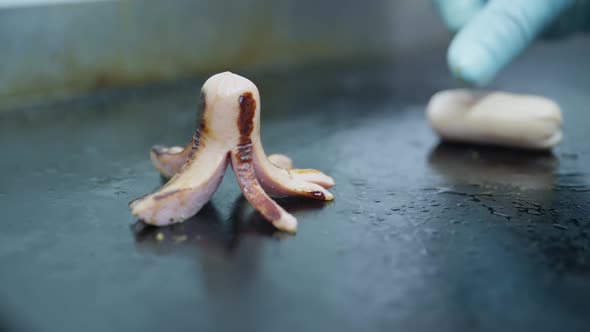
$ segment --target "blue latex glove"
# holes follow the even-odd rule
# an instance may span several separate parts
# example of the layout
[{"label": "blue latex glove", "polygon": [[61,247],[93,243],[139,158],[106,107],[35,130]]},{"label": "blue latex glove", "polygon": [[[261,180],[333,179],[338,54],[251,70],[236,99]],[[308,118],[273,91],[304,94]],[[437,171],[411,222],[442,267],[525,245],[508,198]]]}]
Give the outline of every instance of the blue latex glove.
[{"label": "blue latex glove", "polygon": [[576,31],[590,30],[590,0],[432,0],[448,28],[454,32],[458,31],[448,50],[447,59],[451,71],[455,77],[477,86],[482,86],[490,82],[498,72],[518,55],[536,38],[542,33],[548,36],[559,36]]}]

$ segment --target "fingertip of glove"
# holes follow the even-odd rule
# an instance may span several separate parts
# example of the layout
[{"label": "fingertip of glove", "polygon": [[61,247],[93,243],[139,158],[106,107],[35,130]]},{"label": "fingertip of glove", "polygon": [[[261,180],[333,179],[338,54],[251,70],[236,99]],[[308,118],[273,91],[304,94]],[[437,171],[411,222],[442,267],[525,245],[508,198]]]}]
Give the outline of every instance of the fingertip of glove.
[{"label": "fingertip of glove", "polygon": [[447,60],[450,71],[454,77],[470,85],[480,87],[485,85],[491,81],[495,75],[498,69],[491,54],[482,47],[476,44],[472,44],[466,45],[462,43],[453,41],[450,46],[447,55]]}]

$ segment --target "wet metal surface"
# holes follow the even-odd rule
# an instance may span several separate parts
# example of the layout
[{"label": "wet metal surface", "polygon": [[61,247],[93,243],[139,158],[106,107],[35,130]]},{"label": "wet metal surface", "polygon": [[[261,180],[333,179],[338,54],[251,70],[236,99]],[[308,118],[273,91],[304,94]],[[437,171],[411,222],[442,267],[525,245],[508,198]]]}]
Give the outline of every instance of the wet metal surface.
[{"label": "wet metal surface", "polygon": [[262,138],[267,153],[284,153],[293,158],[296,166],[318,168],[336,178],[335,201],[325,204],[303,200],[282,200],[282,204],[299,219],[300,227],[296,237],[277,233],[244,201],[230,171],[210,204],[185,224],[158,229],[135,222],[128,211],[127,202],[158,187],[162,183],[149,161],[148,152],[151,144],[185,144],[192,135],[201,79],[170,86],[93,97],[82,102],[46,109],[2,114],[0,120],[0,212],[0,329],[28,328],[41,331],[209,331],[328,331],[394,331],[588,330],[590,287],[590,199],[587,88],[590,84],[589,44],[571,42],[553,47],[537,47],[500,77],[495,88],[547,95],[562,104],[565,116],[565,142],[552,154],[536,154],[477,147],[440,145],[423,118],[424,106],[434,91],[455,86],[445,70],[443,52],[396,64],[305,68],[272,74],[248,73],[261,89],[263,117]]}]

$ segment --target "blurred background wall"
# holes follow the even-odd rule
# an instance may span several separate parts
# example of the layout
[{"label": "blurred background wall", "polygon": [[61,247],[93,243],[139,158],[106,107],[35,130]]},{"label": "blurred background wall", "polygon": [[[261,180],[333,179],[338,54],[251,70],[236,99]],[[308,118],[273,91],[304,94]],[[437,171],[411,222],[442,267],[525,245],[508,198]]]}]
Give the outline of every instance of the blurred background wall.
[{"label": "blurred background wall", "polygon": [[411,56],[417,52],[425,52],[448,41],[449,36],[427,0],[406,1],[384,0],[359,1],[355,0],[169,0],[0,0],[0,109],[31,105],[104,88],[113,88],[187,78],[201,73],[255,67],[269,68],[325,61],[371,61]]}]

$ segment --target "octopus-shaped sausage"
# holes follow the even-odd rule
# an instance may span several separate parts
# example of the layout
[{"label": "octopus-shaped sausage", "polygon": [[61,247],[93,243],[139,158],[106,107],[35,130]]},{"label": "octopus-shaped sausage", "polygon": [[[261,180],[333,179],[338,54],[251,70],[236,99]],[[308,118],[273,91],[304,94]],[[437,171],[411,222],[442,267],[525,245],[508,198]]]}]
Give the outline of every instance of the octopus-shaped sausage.
[{"label": "octopus-shaped sausage", "polygon": [[258,89],[250,80],[229,72],[223,72],[210,77],[204,84],[201,90],[200,106],[202,113],[200,128],[194,134],[191,141],[185,148],[154,146],[151,152],[151,159],[156,169],[165,177],[171,179],[156,192],[134,200],[129,205],[133,214],[148,224],[162,226],[182,222],[197,213],[210,199],[220,184],[230,162],[244,196],[257,210],[279,230],[295,232],[297,228],[297,220],[269,197],[301,196],[322,200],[331,200],[335,197],[325,189],[334,186],[334,180],[320,171],[309,169],[291,169],[291,161],[288,157],[281,155],[266,156],[261,143],[260,134],[260,106]]}]

